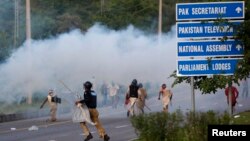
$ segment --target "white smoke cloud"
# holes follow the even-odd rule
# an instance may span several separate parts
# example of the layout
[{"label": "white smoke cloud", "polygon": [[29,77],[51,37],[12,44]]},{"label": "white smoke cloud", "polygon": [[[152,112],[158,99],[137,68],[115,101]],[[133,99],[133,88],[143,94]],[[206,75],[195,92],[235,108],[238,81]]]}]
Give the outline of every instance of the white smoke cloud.
[{"label": "white smoke cloud", "polygon": [[127,85],[135,78],[140,82],[162,83],[168,81],[167,78],[176,68],[176,42],[175,27],[173,27],[171,32],[162,35],[161,43],[159,44],[158,35],[147,35],[131,26],[124,30],[118,31],[112,30],[100,25],[96,24],[85,33],[80,32],[80,30],[74,30],[68,33],[61,34],[60,36],[44,40],[33,40],[29,48],[25,44],[13,53],[6,63],[0,65],[0,99],[6,101],[14,101],[21,97],[26,96],[28,92],[46,91],[50,88],[55,88],[59,86],[58,80],[63,80],[71,89],[82,89],[82,83],[88,80],[93,80],[97,83],[100,83],[104,81],[113,81]]}]

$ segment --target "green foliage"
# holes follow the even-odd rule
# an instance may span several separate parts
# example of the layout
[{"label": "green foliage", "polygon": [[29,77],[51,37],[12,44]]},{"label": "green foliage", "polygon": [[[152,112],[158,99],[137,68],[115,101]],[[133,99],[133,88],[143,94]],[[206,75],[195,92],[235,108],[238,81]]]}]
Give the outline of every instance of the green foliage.
[{"label": "green foliage", "polygon": [[186,134],[184,134],[184,138],[185,140],[196,141],[203,140],[203,141],[207,140],[207,129],[208,125],[215,124],[228,124],[230,123],[230,119],[228,114],[226,112],[221,116],[218,114],[212,111],[207,111],[209,112],[203,112],[195,113],[195,114],[192,112],[186,114],[186,122],[184,128]]},{"label": "green foliage", "polygon": [[104,8],[101,14],[97,15],[96,15],[95,19],[103,24],[107,25],[109,28],[116,29],[121,29],[126,27],[131,24],[140,29],[149,30],[150,30],[151,25],[155,23],[157,19],[158,12],[157,1],[145,0],[144,1],[138,0],[125,0],[127,1],[121,0],[111,0],[106,3]]},{"label": "green foliage", "polygon": [[171,113],[166,113],[162,112],[146,114],[137,116],[131,118],[131,122],[133,126],[138,132],[138,141],[153,141],[151,140],[158,141],[203,141],[207,140],[207,129],[209,124],[229,124],[231,120],[229,116],[226,112],[221,115],[212,111],[204,112],[199,112],[195,113],[191,112],[184,114],[179,110],[175,111],[177,112]]},{"label": "green foliage", "polygon": [[178,134],[178,131],[181,125],[180,124],[183,120],[183,116],[181,112],[180,111],[173,114],[161,113],[160,112],[156,113],[151,113],[149,114],[136,116],[131,118],[131,122],[133,126],[137,129],[139,136],[139,140],[148,141],[153,141],[151,140],[158,141],[163,141],[167,139],[171,140],[175,140],[174,136]]},{"label": "green foliage", "polygon": [[6,114],[22,113],[29,111],[29,112],[32,111],[38,111],[36,110],[40,108],[38,107],[42,104],[38,103],[34,103],[30,105],[31,104],[24,103],[20,104],[16,103],[9,104],[3,103],[0,102],[0,116],[1,114],[5,114],[8,115]]},{"label": "green foliage", "polygon": [[243,124],[247,125],[245,124],[249,125],[250,123],[250,117],[249,119],[250,115],[250,111],[246,111],[244,112],[243,112],[239,114],[236,115],[239,117],[237,117],[233,119],[232,118],[232,123],[235,124],[242,124],[245,125]]}]

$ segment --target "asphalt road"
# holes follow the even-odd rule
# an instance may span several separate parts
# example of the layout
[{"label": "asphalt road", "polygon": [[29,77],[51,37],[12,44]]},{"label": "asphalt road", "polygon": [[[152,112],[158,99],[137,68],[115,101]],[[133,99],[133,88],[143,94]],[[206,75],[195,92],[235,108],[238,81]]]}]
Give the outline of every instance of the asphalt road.
[{"label": "asphalt road", "polygon": [[[46,119],[38,119],[26,120],[11,122],[2,123],[0,127],[0,140],[3,141],[81,141],[85,138],[79,125],[79,123],[73,123],[71,119],[67,116],[63,117],[61,116],[59,121],[53,123],[49,122],[46,122]],[[136,134],[134,133],[134,129],[132,128],[128,118],[125,117],[121,118],[101,118],[104,127],[111,138],[110,140],[119,141],[127,141],[132,140],[136,138]],[[92,140],[95,141],[99,141],[101,140],[98,135],[94,126],[89,125],[91,131],[94,137]]]},{"label": "asphalt road", "polygon": [[[68,114],[58,115],[58,121],[53,123],[46,122],[47,117],[9,122],[1,123],[0,126],[0,141],[81,141],[85,138],[80,127],[79,123],[73,123],[71,119],[71,115],[69,112]],[[137,138],[135,131],[130,122],[129,118],[126,117],[126,110],[122,105],[115,109],[110,108],[112,107],[99,108],[100,115],[100,119],[106,131],[111,138],[110,141],[131,141]],[[203,111],[212,110],[222,112],[227,110],[227,105],[225,96],[222,90],[217,93],[218,94],[202,95],[198,93],[200,92],[196,92],[195,97],[195,111]],[[174,112],[176,109],[180,109],[184,111],[192,110],[191,105],[191,95],[189,90],[185,91],[179,89],[178,91],[174,91],[174,96],[172,102],[170,106],[170,112]],[[161,107],[161,102],[157,99],[157,95],[147,100],[147,105],[150,109],[145,108],[145,112],[160,112],[162,108]],[[242,98],[240,97],[236,106],[236,113],[241,112],[246,110],[250,110],[250,98]],[[94,126],[90,125],[89,126],[94,137],[91,141],[101,141],[96,130]]]}]

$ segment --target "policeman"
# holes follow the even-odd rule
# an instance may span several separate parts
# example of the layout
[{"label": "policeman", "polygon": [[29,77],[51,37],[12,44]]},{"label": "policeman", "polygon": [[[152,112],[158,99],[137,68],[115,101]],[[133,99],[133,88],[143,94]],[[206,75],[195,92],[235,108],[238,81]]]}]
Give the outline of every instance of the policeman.
[{"label": "policeman", "polygon": [[[85,91],[84,92],[84,99],[79,101],[76,101],[75,104],[82,103],[82,104],[85,103],[89,110],[90,116],[91,119],[94,124],[95,122],[95,125],[98,131],[100,138],[104,139],[104,141],[108,141],[110,138],[106,133],[104,128],[103,128],[101,123],[98,118],[99,114],[98,110],[96,109],[97,105],[97,93],[96,95],[95,91],[91,90],[92,86],[92,83],[88,81],[86,81],[83,85]],[[87,136],[84,141],[87,141],[93,138],[92,134],[91,134],[89,129],[86,124],[86,122],[80,122],[80,125],[83,130],[85,135],[87,135]]]}]

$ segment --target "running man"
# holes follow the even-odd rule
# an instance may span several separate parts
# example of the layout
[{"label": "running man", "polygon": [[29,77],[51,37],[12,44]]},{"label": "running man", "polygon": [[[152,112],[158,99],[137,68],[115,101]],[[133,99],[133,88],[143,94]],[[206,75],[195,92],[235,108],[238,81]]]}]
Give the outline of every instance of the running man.
[{"label": "running man", "polygon": [[147,92],[145,88],[143,87],[142,83],[138,83],[140,84],[137,86],[139,86],[138,99],[136,104],[138,109],[140,109],[141,112],[144,113],[145,102],[147,97]]},{"label": "running man", "polygon": [[135,114],[134,108],[136,100],[138,99],[139,88],[137,84],[137,80],[135,79],[134,78],[128,89],[126,94],[129,98],[129,103],[127,104],[130,104],[129,107],[128,117],[129,115],[134,116]]},{"label": "running man", "polygon": [[[97,95],[93,89],[92,91],[92,86],[93,86],[91,82],[87,81],[83,84],[84,90],[84,99],[79,101],[76,101],[75,104],[83,103],[87,106],[89,111],[90,117],[93,123],[95,123],[96,128],[99,134],[99,137],[103,139],[105,141],[109,141],[110,137],[106,134],[106,132],[101,123],[99,119],[99,113],[97,109],[96,110],[97,104]],[[83,130],[83,131],[86,136],[85,140],[83,141],[87,141],[93,138],[92,134],[90,132],[89,128],[87,126],[86,122],[80,122],[80,125]]]},{"label": "running man", "polygon": [[171,90],[167,89],[167,88],[166,84],[162,84],[161,88],[160,88],[158,100],[160,100],[161,98],[160,97],[162,96],[162,102],[163,108],[163,112],[168,112],[168,106],[171,101],[172,97],[173,94],[172,94]]}]

